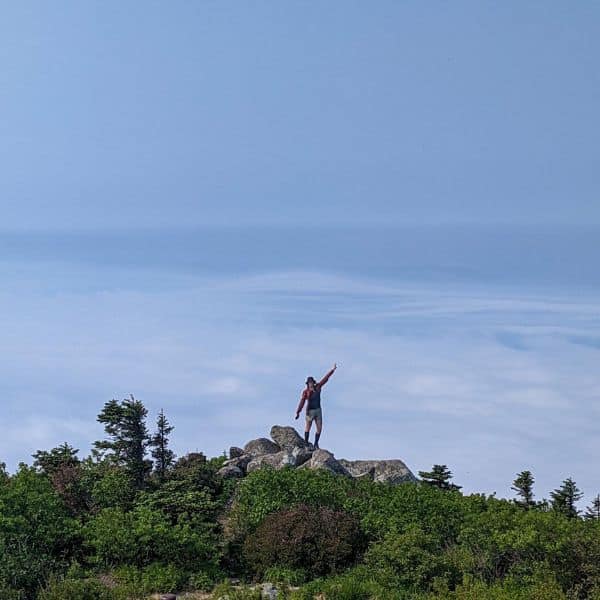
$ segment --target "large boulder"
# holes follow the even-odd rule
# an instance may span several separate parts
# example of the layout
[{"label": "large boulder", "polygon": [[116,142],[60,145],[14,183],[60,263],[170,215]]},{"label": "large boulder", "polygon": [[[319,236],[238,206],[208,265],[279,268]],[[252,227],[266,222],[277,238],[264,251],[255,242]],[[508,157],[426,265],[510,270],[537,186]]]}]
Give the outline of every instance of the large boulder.
[{"label": "large boulder", "polygon": [[244,477],[244,472],[238,467],[234,465],[225,465],[218,470],[217,474],[221,476],[221,477],[225,479],[236,478],[240,478]]},{"label": "large boulder", "polygon": [[285,450],[276,453],[257,456],[253,458],[248,464],[245,472],[250,473],[263,467],[270,467],[278,470],[288,466],[291,467],[297,467],[307,462],[311,457],[311,453],[304,449],[295,449],[291,451]]},{"label": "large boulder", "polygon": [[335,458],[333,454],[326,450],[322,449],[316,449],[312,454],[311,459],[302,465],[301,468],[318,469],[326,470],[332,473],[350,477],[351,475],[341,463]]},{"label": "large boulder", "polygon": [[267,454],[273,454],[279,452],[281,449],[277,444],[266,438],[258,438],[250,441],[245,445],[243,450],[245,454],[249,454],[255,457]]},{"label": "large boulder", "polygon": [[382,482],[394,484],[416,481],[416,478],[403,461],[397,459],[385,460],[361,460],[351,461],[340,459],[339,462],[354,478],[363,477],[367,477],[377,482]]},{"label": "large boulder", "polygon": [[277,445],[286,450],[292,450],[298,448],[307,448],[308,444],[304,440],[298,433],[295,428],[288,426],[283,426],[275,425],[271,428],[270,435],[271,437]]},{"label": "large boulder", "polygon": [[244,450],[238,447],[234,446],[231,446],[229,450],[229,458],[232,459],[237,458],[243,455],[244,454]]},{"label": "large boulder", "polygon": [[238,468],[245,473],[247,466],[254,456],[250,454],[243,454],[235,458],[230,459],[224,462],[223,466],[234,466]]},{"label": "large boulder", "polygon": [[274,469],[280,469],[286,466],[294,466],[294,461],[290,454],[284,451],[281,451],[276,453],[263,455],[254,457],[248,465],[247,468],[247,473],[250,473],[264,467],[270,467]]},{"label": "large boulder", "polygon": [[294,466],[300,466],[308,461],[312,458],[313,452],[308,446],[303,447],[295,447],[290,450],[286,451],[293,456],[295,462]]}]

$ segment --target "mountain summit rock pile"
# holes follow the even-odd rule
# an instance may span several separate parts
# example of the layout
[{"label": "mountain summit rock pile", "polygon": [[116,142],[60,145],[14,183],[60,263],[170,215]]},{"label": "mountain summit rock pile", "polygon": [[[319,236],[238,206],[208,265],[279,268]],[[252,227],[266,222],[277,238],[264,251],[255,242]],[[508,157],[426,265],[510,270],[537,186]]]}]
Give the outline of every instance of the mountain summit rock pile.
[{"label": "mountain summit rock pile", "polygon": [[322,449],[315,449],[311,444],[307,444],[293,427],[274,425],[269,433],[272,439],[260,438],[249,441],[243,448],[231,447],[228,459],[218,473],[225,478],[240,478],[258,469],[265,467],[280,469],[287,467],[306,469],[324,469],[332,473],[348,477],[365,478],[378,482],[384,482],[395,484],[416,480],[415,476],[400,459],[384,460],[361,460],[351,461],[343,459],[336,459],[332,452]]}]

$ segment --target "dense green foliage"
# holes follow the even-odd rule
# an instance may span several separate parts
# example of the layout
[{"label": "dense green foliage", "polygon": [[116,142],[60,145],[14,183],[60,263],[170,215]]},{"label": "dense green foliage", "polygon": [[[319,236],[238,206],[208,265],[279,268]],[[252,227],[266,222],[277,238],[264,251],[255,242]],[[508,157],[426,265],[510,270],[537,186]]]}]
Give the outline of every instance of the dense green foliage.
[{"label": "dense green foliage", "polygon": [[[32,467],[22,464],[12,475],[0,464],[0,598],[10,600],[58,600],[63,598],[109,600],[147,599],[154,592],[215,589],[214,597],[225,594],[231,599],[260,598],[255,582],[273,581],[288,600],[328,599],[435,600],[600,600],[600,497],[596,497],[582,518],[576,505],[582,494],[570,478],[552,493],[551,502],[534,502],[532,473],[522,470],[513,481],[514,501],[461,493],[446,465],[434,465],[421,482],[394,486],[303,469],[259,470],[240,480],[222,480],[217,473],[225,458],[208,459],[198,451],[176,459],[167,444],[173,429],[161,411],[154,436],[147,433],[145,407],[135,398],[107,403],[100,414],[108,438],[97,442],[91,456],[80,458],[78,451],[67,443],[35,453]],[[231,585],[227,578],[241,579],[245,584]]]},{"label": "dense green foliage", "polygon": [[275,566],[286,567],[297,570],[302,570],[314,576],[330,574],[341,570],[354,562],[362,548],[362,537],[357,519],[347,513],[320,506],[314,507],[302,504],[267,515],[254,532],[247,537],[244,546],[244,554],[253,571],[260,576],[264,576],[266,570]]}]

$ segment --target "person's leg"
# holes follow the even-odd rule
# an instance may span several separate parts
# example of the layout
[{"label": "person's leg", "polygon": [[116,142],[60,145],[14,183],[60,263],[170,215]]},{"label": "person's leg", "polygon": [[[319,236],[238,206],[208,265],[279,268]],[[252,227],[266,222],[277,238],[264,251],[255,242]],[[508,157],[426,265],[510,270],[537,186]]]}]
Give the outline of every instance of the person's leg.
[{"label": "person's leg", "polygon": [[314,444],[315,448],[319,448],[319,440],[321,435],[323,422],[322,421],[322,415],[320,411],[319,412],[315,419],[316,427],[315,440]]},{"label": "person's leg", "polygon": [[304,438],[306,443],[309,443],[309,436],[312,424],[313,419],[307,411],[306,417],[305,428]]}]

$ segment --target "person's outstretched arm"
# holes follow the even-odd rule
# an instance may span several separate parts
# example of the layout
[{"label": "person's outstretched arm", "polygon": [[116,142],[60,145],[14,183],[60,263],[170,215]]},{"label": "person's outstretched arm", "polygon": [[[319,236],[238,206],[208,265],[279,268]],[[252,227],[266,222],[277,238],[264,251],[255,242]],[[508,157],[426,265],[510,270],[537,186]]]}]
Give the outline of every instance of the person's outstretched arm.
[{"label": "person's outstretched arm", "polygon": [[326,383],[337,368],[337,364],[335,362],[334,365],[332,369],[324,376],[318,384],[320,386],[322,386]]},{"label": "person's outstretched arm", "polygon": [[304,405],[306,401],[307,395],[307,389],[303,390],[299,404],[297,408],[296,414],[295,418],[298,419]]}]

